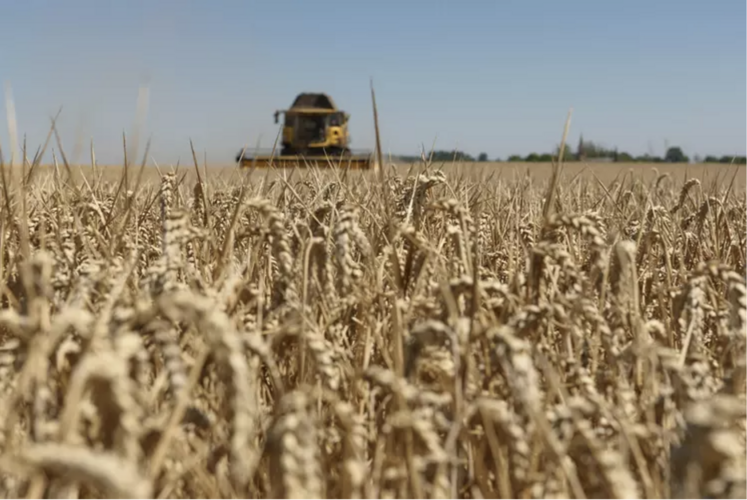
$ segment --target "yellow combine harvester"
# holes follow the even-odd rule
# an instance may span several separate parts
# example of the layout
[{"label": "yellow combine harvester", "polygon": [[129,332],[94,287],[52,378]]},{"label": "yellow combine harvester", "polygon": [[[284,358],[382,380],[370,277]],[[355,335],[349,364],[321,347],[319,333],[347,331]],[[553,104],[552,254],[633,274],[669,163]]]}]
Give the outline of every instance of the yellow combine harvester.
[{"label": "yellow combine harvester", "polygon": [[313,166],[315,164],[321,168],[327,167],[331,164],[353,169],[369,169],[373,163],[371,153],[354,154],[348,147],[350,140],[348,128],[349,114],[337,109],[331,97],[322,93],[302,93],[297,96],[290,109],[275,111],[275,123],[279,123],[279,114],[284,113],[284,124],[282,132],[282,148],[279,155],[275,154],[248,156],[249,151],[239,152],[236,161],[243,167],[266,167],[273,166],[277,168]]}]

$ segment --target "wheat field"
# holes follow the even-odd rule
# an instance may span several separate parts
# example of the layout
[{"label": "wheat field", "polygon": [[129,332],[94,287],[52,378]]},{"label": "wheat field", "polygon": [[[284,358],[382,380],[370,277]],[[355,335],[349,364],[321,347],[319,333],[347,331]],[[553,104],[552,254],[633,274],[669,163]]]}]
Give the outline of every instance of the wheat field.
[{"label": "wheat field", "polygon": [[[747,186],[747,167],[743,165],[712,164],[626,163],[573,162],[563,165],[564,179],[570,181],[585,180],[597,184],[601,182],[607,185],[616,182],[625,182],[628,176],[648,183],[663,175],[669,175],[673,182],[683,183],[692,178],[696,178],[708,188],[733,182],[734,189],[744,191]],[[435,167],[453,176],[499,180],[512,181],[528,177],[536,181],[543,182],[550,178],[553,166],[549,163],[501,162],[451,163],[434,163]],[[192,162],[187,164],[165,165],[146,165],[140,174],[141,164],[130,166],[130,177],[140,177],[142,183],[159,183],[164,171],[175,171],[187,181],[192,182],[199,180],[195,174]],[[69,173],[76,183],[92,177],[114,183],[119,182],[124,173],[122,164],[106,165],[96,164],[96,172],[87,164],[70,166]],[[207,169],[201,164],[204,181],[214,180],[227,183],[241,183],[242,175],[235,164],[211,163]],[[56,170],[59,177],[65,178],[68,173],[64,165],[59,163],[56,167],[47,163],[34,168],[34,176],[54,177]],[[407,176],[414,165],[400,162],[387,162],[393,170],[401,176]],[[273,178],[286,172],[277,168],[254,172],[253,177]],[[10,182],[28,176],[28,169],[17,168],[7,174]],[[377,176],[372,172],[352,172],[348,175],[370,177],[374,183]]]},{"label": "wheat field", "polygon": [[3,182],[0,254],[3,308],[0,312],[0,491],[7,498],[745,498],[746,208],[744,170],[723,167],[721,173],[680,166],[613,175],[599,166],[594,176],[567,165],[557,183],[534,167],[521,167],[509,176],[438,165],[362,174],[317,169],[272,173],[151,168],[138,183],[138,168],[94,171],[44,169]]}]

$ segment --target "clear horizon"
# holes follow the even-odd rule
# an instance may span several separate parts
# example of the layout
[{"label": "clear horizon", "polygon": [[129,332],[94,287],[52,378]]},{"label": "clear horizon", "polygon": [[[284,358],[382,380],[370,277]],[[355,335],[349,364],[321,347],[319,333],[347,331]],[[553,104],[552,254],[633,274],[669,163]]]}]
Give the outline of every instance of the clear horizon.
[{"label": "clear horizon", "polygon": [[[471,155],[487,152],[490,159],[552,151],[559,144],[568,109],[574,108],[569,143],[575,150],[579,137],[633,154],[663,155],[667,146],[680,146],[688,156],[746,155],[745,1],[633,1],[617,4],[587,0],[561,3],[545,1],[380,2],[370,4],[336,1],[280,1],[272,2],[144,0],[110,3],[81,0],[62,2],[29,0],[4,5],[0,44],[0,80],[12,86],[20,142],[26,133],[30,156],[46,139],[51,117],[63,106],[58,128],[69,159],[87,161],[89,140],[93,139],[99,163],[122,163],[122,131],[131,139],[139,87],[146,84],[149,90],[147,117],[140,138],[140,155],[148,138],[152,139],[150,154],[161,164],[191,161],[190,137],[200,158],[206,150],[209,163],[230,163],[243,145],[271,148],[278,131],[272,116],[275,109],[288,107],[299,92],[315,91],[328,93],[351,117],[352,148],[373,149],[374,137],[369,80],[375,86],[384,151],[396,155],[418,155],[420,148],[459,149]],[[10,151],[5,99],[3,95],[0,141],[6,161]],[[52,141],[44,161],[51,160]]]}]

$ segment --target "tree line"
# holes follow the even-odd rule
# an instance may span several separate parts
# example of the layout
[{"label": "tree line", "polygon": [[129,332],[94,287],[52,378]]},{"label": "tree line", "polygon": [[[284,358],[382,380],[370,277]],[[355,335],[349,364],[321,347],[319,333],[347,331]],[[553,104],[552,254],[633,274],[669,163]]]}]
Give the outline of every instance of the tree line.
[{"label": "tree line", "polygon": [[[563,162],[581,161],[666,163],[689,163],[692,159],[687,156],[679,146],[673,146],[668,148],[663,157],[649,154],[634,156],[624,151],[620,151],[616,148],[607,148],[591,141],[585,141],[582,136],[575,150],[567,143],[564,149]],[[453,161],[470,162],[500,162],[505,160],[498,158],[490,160],[486,152],[481,153],[476,157],[462,151],[437,150],[425,155],[435,162],[449,162]],[[556,147],[552,153],[539,153],[533,152],[525,156],[517,155],[509,155],[505,161],[509,162],[551,162],[559,158],[560,148]],[[723,155],[719,157],[710,155],[703,157],[695,155],[692,160],[696,163],[726,163],[747,164],[746,156]],[[412,162],[422,160],[421,156],[401,156],[401,161]]]}]

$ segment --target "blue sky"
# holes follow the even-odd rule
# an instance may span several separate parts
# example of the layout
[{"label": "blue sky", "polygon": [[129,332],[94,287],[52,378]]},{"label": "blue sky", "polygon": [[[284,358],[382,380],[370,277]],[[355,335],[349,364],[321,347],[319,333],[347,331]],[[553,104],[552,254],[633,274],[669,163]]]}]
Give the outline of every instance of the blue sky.
[{"label": "blue sky", "polygon": [[[63,105],[59,128],[67,154],[72,156],[77,139],[94,140],[99,162],[121,162],[121,133],[133,129],[139,85],[148,83],[150,99],[144,137],[153,137],[151,152],[158,164],[190,160],[189,139],[215,163],[230,161],[245,143],[271,147],[278,130],[271,117],[275,109],[288,107],[299,91],[328,92],[351,116],[352,147],[372,149],[374,140],[369,81],[374,78],[384,150],[397,154],[416,154],[422,145],[442,149],[458,148],[475,155],[484,150],[491,158],[553,149],[559,143],[568,108],[574,108],[569,142],[575,147],[580,133],[589,139],[636,154],[664,152],[665,144],[682,146],[687,154],[745,154],[746,127],[745,0],[632,0],[617,2],[595,0],[543,1],[531,0],[325,1],[135,0],[112,2],[89,0],[3,2],[0,35],[0,81],[12,83],[19,130],[26,133],[31,150],[44,142],[50,117]],[[7,159],[10,147],[3,98],[0,140]]]}]

